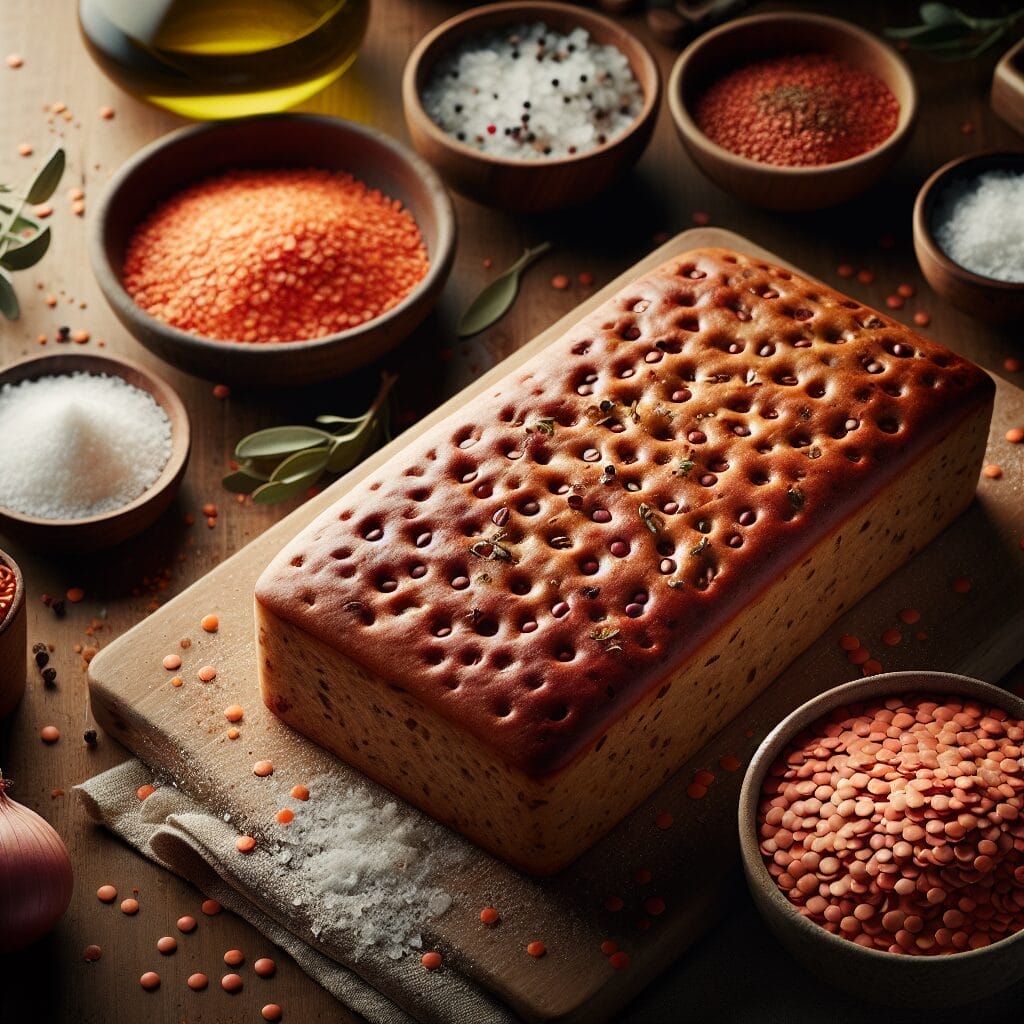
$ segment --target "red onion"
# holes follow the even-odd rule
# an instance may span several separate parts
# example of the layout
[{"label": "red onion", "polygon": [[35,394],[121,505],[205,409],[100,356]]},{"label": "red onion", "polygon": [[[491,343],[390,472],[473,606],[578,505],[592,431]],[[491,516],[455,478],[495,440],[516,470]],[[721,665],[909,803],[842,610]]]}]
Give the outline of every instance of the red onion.
[{"label": "red onion", "polygon": [[0,953],[6,953],[29,945],[51,931],[68,907],[73,889],[72,867],[67,849],[57,832],[37,813],[9,798],[6,793],[7,783],[0,774]]}]

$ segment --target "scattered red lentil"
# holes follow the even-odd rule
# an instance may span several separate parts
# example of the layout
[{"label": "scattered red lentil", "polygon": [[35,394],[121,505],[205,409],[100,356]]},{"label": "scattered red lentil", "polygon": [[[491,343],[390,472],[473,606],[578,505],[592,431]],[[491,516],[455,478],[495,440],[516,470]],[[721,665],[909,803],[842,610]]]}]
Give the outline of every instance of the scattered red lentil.
[{"label": "scattered red lentil", "polygon": [[140,980],[141,987],[148,991],[153,991],[160,987],[161,980],[159,976],[156,972],[150,971],[141,975]]},{"label": "scattered red lentil", "polygon": [[606,939],[601,942],[600,947],[600,951],[606,956],[610,956],[619,950],[619,943],[613,939]]},{"label": "scattered red lentil", "polygon": [[241,835],[236,840],[235,845],[238,852],[245,854],[251,853],[256,848],[257,843],[254,837],[246,835]]},{"label": "scattered red lentil", "polygon": [[859,640],[856,636],[849,634],[844,634],[839,639],[839,646],[846,651],[853,651],[858,649],[861,645]]},{"label": "scattered red lentil", "polygon": [[845,160],[877,147],[896,130],[900,104],[879,78],[830,54],[806,53],[753,61],[723,75],[698,98],[695,118],[700,129],[720,146],[749,159],[780,166],[822,165]]},{"label": "scattered red lentil", "polygon": [[837,274],[840,278],[849,279],[853,277],[855,273],[855,268],[850,264],[840,264],[837,268]]},{"label": "scattered red lentil", "polygon": [[182,677],[178,675],[173,676],[170,681],[172,686],[177,688],[182,686],[184,681]]},{"label": "scattered red lentil", "polygon": [[921,613],[917,609],[911,608],[900,610],[899,616],[900,620],[908,625],[917,623],[921,617]]},{"label": "scattered red lentil", "polygon": [[961,128],[961,132],[965,135],[969,135],[973,134],[974,129],[973,122],[967,121],[962,123]]},{"label": "scattered red lentil", "polygon": [[489,906],[483,908],[479,914],[479,918],[482,923],[489,926],[496,924],[500,919],[500,914],[496,908]]},{"label": "scattered red lentil", "polygon": [[1009,429],[1005,435],[1005,439],[1008,443],[1017,444],[1024,442],[1024,428],[1015,427]]},{"label": "scattered red lentil", "polygon": [[118,894],[115,886],[108,884],[104,884],[98,888],[96,895],[99,901],[109,904],[114,902]]},{"label": "scattered red lentil", "polygon": [[867,285],[873,283],[875,279],[875,273],[869,269],[862,269],[857,274],[857,279],[859,283]]},{"label": "scattered red lentil", "polygon": [[547,951],[545,944],[537,939],[527,944],[526,951],[531,957],[538,958],[543,957]]},{"label": "scattered red lentil", "polygon": [[178,930],[186,934],[193,932],[197,927],[197,922],[195,918],[189,915],[186,915],[179,918],[176,923]]},{"label": "scattered red lentil", "polygon": [[42,728],[40,732],[40,737],[43,742],[49,744],[55,744],[60,738],[60,731],[56,726],[48,725]]},{"label": "scattered red lentil", "polygon": [[86,962],[93,963],[99,960],[103,954],[100,946],[94,944],[90,944],[85,947],[83,954],[83,958]]},{"label": "scattered red lentil", "polygon": [[[45,219],[53,215],[54,209],[52,205],[44,203],[33,207],[33,212],[34,216],[39,219]],[[45,335],[43,337],[45,342]]]},{"label": "scattered red lentil", "polygon": [[894,294],[886,297],[885,301],[887,308],[895,310],[902,309],[905,303],[904,299],[898,295]]},{"label": "scattered red lentil", "polygon": [[666,908],[666,904],[662,898],[657,896],[651,896],[646,899],[644,903],[644,907],[647,913],[653,916],[657,916],[663,913]]},{"label": "scattered red lentil", "polygon": [[726,754],[720,759],[719,764],[722,769],[731,773],[737,771],[741,768],[742,764],[739,758],[732,754]]},{"label": "scattered red lentil", "polygon": [[140,906],[139,901],[130,897],[123,900],[120,905],[120,909],[125,915],[132,916],[138,913]]},{"label": "scattered red lentil", "polygon": [[259,760],[253,766],[253,774],[259,777],[267,777],[273,774],[274,768],[273,764],[268,760]]},{"label": "scattered red lentil", "polygon": [[214,385],[212,392],[213,397],[222,400],[228,398],[230,395],[230,389],[228,385],[222,383]]},{"label": "scattered red lentil", "polygon": [[276,963],[270,958],[263,957],[256,960],[253,965],[254,974],[262,978],[268,978],[273,976],[276,972]]},{"label": "scattered red lentil", "polygon": [[605,898],[604,905],[605,909],[613,913],[621,911],[624,906],[624,901],[619,895],[610,895]]},{"label": "scattered red lentil", "polygon": [[198,679],[203,682],[211,682],[216,676],[216,670],[212,665],[207,665],[199,668],[197,675]]},{"label": "scattered red lentil", "polygon": [[277,1004],[270,1003],[263,1006],[261,1012],[263,1019],[269,1022],[277,1022],[283,1019],[283,1009]]},{"label": "scattered red lentil", "polygon": [[213,899],[206,899],[201,905],[201,910],[204,915],[210,916],[214,916],[220,913],[222,909],[221,903]]},{"label": "scattered red lentil", "polygon": [[880,673],[883,669],[881,662],[876,659],[870,658],[861,666],[862,670],[862,675],[866,676]]},{"label": "scattered red lentil", "polygon": [[566,290],[570,284],[570,280],[568,276],[564,274],[557,274],[552,277],[550,281],[551,287],[556,290]]},{"label": "scattered red lentil", "polygon": [[595,279],[593,274],[587,270],[579,273],[578,278],[579,284],[585,287],[589,287],[593,285]]},{"label": "scattered red lentil", "polygon": [[145,311],[181,329],[219,340],[237,342],[289,341],[321,337],[361,325],[400,303],[426,275],[429,266],[422,237],[411,215],[401,205],[346,174],[312,169],[236,170],[188,188],[160,207],[134,233],[124,262],[124,287]]},{"label": "scattered red lentil", "polygon": [[146,784],[138,788],[136,796],[140,801],[144,801],[146,799],[156,791],[156,787],[151,784]]},{"label": "scattered red lentil", "polygon": [[162,663],[164,668],[169,671],[173,671],[181,667],[182,661],[181,657],[176,654],[169,654],[164,656]]},{"label": "scattered red lentil", "polygon": [[1018,357],[1009,356],[1004,359],[1003,364],[1004,369],[1009,372],[1019,372],[1024,364]]},{"label": "scattered red lentil", "polygon": [[892,628],[883,633],[881,638],[883,643],[889,646],[898,646],[902,640],[902,634],[898,629]]},{"label": "scattered red lentil", "polygon": [[236,949],[229,949],[224,953],[223,958],[225,964],[229,966],[239,966],[244,963],[245,958],[243,951]]},{"label": "scattered red lentil", "polygon": [[861,646],[854,650],[849,652],[848,656],[848,660],[851,664],[858,665],[863,665],[870,657],[870,653],[867,648]]},{"label": "scattered red lentil", "polygon": [[113,108],[109,106],[101,106],[98,111],[100,118],[107,120],[113,119],[115,112]]},{"label": "scattered red lentil", "polygon": [[72,213],[77,216],[83,216],[85,212],[85,204],[84,200],[76,200],[71,205]]},{"label": "scattered red lentil", "polygon": [[242,706],[235,704],[227,707],[224,711],[224,716],[229,722],[236,723],[242,720],[244,716],[244,710]]},{"label": "scattered red lentil", "polygon": [[913,317],[913,321],[917,326],[926,327],[930,325],[931,321],[931,315],[923,311],[917,311]]},{"label": "scattered red lentil", "polygon": [[609,964],[616,970],[623,970],[630,966],[631,960],[630,955],[622,951],[619,951],[612,954],[609,958]]},{"label": "scattered red lentil", "polygon": [[436,951],[427,951],[421,957],[421,963],[424,968],[431,971],[438,969],[442,966],[442,957],[440,953]]},{"label": "scattered red lentil", "polygon": [[171,936],[164,936],[157,940],[156,947],[159,952],[164,955],[170,955],[177,951],[177,942],[175,938]]},{"label": "scattered red lentil", "polygon": [[238,974],[232,973],[223,976],[221,980],[221,985],[224,990],[231,993],[238,993],[243,987],[243,979]]},{"label": "scattered red lentil", "polygon": [[637,884],[644,885],[649,884],[653,877],[652,871],[646,867],[640,867],[634,871],[632,878]]},{"label": "scattered red lentil", "polygon": [[230,727],[227,731],[227,736],[229,740],[234,740],[238,739],[241,734],[240,730],[236,727]]},{"label": "scattered red lentil", "polygon": [[988,464],[983,467],[982,475],[987,479],[997,480],[1002,478],[1003,474],[1002,468],[997,464]]},{"label": "scattered red lentil", "polygon": [[896,290],[898,295],[904,298],[909,298],[915,296],[915,287],[909,283],[900,283]]},{"label": "scattered red lentil", "polygon": [[655,823],[656,827],[662,830],[668,830],[672,825],[674,820],[672,815],[667,812],[659,812],[655,818]]},{"label": "scattered red lentil", "polygon": [[715,775],[710,771],[706,769],[703,769],[696,772],[694,776],[694,782],[701,785],[710,786],[715,780]]},{"label": "scattered red lentil", "polygon": [[702,799],[707,793],[707,786],[694,782],[693,782],[687,786],[686,793],[692,799]]},{"label": "scattered red lentil", "polygon": [[6,63],[9,68],[14,69],[18,69],[22,67],[24,63],[23,57],[19,54],[15,53],[11,53],[6,58]]},{"label": "scattered red lentil", "polygon": [[187,984],[190,989],[194,991],[203,991],[208,987],[209,981],[208,976],[202,973],[197,972],[190,975],[187,980]]},{"label": "scattered red lentil", "polygon": [[61,797],[65,795],[65,789],[58,787],[56,787],[51,790],[51,798],[56,799]]},{"label": "scattered red lentil", "polygon": [[650,929],[652,923],[650,919],[646,917],[642,917],[635,922],[635,928],[639,931],[645,931]]},{"label": "scattered red lentil", "polygon": [[486,269],[490,269],[493,265],[493,259],[490,257],[485,257],[482,261],[482,266]]},{"label": "scattered red lentil", "polygon": [[697,226],[708,226],[711,222],[711,217],[707,212],[699,210],[692,213],[692,223]]},{"label": "scattered red lentil", "polygon": [[964,594],[968,593],[971,589],[972,585],[970,579],[963,577],[958,577],[952,581],[952,588],[955,593]]},{"label": "scattered red lentil", "polygon": [[281,808],[276,814],[276,819],[279,824],[289,824],[294,820],[295,814],[290,808]]},{"label": "scattered red lentil", "polygon": [[22,142],[18,147],[18,153],[23,157],[31,156],[33,152],[33,148],[30,144]]},{"label": "scattered red lentil", "polygon": [[298,784],[291,788],[290,794],[292,798],[303,801],[307,801],[310,797],[310,791],[305,785]]},{"label": "scattered red lentil", "polygon": [[204,616],[202,619],[200,624],[202,629],[206,632],[213,633],[217,632],[219,628],[219,617],[215,614],[210,613]]}]

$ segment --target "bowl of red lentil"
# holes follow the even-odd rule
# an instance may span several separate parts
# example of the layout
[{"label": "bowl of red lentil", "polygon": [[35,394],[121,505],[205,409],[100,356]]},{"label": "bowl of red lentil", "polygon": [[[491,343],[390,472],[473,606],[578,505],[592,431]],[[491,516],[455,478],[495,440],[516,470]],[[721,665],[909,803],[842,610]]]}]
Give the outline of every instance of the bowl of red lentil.
[{"label": "bowl of red lentil", "polygon": [[731,21],[699,37],[684,50],[673,67],[668,86],[668,103],[679,137],[696,165],[719,186],[753,205],[779,210],[811,210],[843,203],[878,182],[893,165],[909,139],[916,113],[917,91],[905,61],[875,36],[838,18],[787,12],[757,15]]},{"label": "bowl of red lentil", "polygon": [[968,1003],[1021,980],[1024,972],[1024,699],[988,683],[948,672],[890,672],[849,682],[815,697],[789,715],[766,737],[750,763],[741,792],[738,817],[743,866],[756,906],[781,943],[810,971],[845,991],[884,1005],[923,1008]]},{"label": "bowl of red lentil", "polygon": [[452,265],[456,233],[454,214],[444,186],[425,161],[380,131],[332,117],[303,114],[279,114],[186,127],[161,138],[136,154],[116,173],[99,205],[90,240],[90,260],[104,296],[127,329],[157,356],[187,372],[218,381],[260,387],[304,384],[337,377],[375,360],[403,341],[425,318],[437,300]]},{"label": "bowl of red lentil", "polygon": [[583,6],[537,0],[489,4],[460,13],[434,28],[415,46],[404,68],[402,90],[404,117],[414,146],[456,191],[485,204],[516,212],[544,212],[587,203],[622,177],[643,153],[655,127],[661,89],[659,66],[641,42],[617,22]]},{"label": "bowl of red lentil", "polygon": [[10,555],[0,549],[0,721],[4,720],[16,707],[24,691],[26,678],[27,634],[27,622],[24,595],[24,581],[18,565]]}]

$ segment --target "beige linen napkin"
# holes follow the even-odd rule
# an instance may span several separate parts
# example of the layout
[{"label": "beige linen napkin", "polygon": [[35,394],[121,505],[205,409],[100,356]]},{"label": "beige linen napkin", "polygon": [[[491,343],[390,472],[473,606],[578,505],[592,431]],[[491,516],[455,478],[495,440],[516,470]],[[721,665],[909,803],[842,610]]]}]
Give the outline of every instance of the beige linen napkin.
[{"label": "beige linen napkin", "polygon": [[236,827],[213,814],[199,802],[170,785],[160,787],[145,802],[137,799],[137,788],[154,780],[151,768],[134,758],[75,787],[91,817],[150,859],[193,883],[200,891],[241,916],[294,958],[306,973],[357,1014],[375,1024],[514,1024],[519,1019],[452,966],[429,976],[429,985],[415,949],[394,960],[375,946],[357,952],[339,935],[321,931],[315,936],[310,924],[321,896],[300,878],[297,883],[268,886],[266,880],[272,871],[276,879],[286,875],[273,861],[273,852],[259,849],[246,858],[235,854]]}]

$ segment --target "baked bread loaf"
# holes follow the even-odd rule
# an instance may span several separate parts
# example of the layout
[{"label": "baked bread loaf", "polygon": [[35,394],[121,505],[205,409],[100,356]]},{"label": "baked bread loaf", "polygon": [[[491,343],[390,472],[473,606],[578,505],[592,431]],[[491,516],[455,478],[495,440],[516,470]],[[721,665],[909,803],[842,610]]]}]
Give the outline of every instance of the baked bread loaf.
[{"label": "baked bread loaf", "polygon": [[260,682],[267,707],[300,732],[503,859],[533,874],[557,872],[650,794],[841,613],[934,536],[973,499],[995,390],[988,375],[951,352],[818,283],[745,255],[714,249],[689,252],[634,282],[535,357],[407,446],[296,537],[262,574],[256,590]]}]

